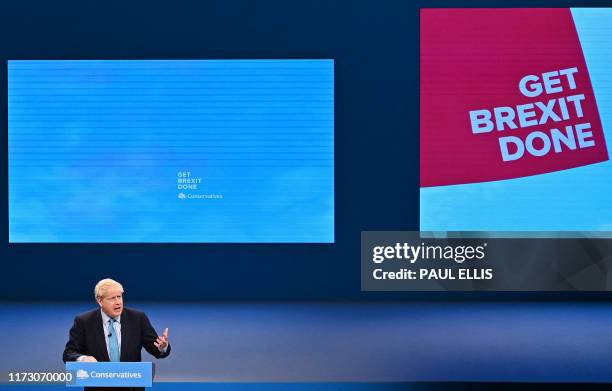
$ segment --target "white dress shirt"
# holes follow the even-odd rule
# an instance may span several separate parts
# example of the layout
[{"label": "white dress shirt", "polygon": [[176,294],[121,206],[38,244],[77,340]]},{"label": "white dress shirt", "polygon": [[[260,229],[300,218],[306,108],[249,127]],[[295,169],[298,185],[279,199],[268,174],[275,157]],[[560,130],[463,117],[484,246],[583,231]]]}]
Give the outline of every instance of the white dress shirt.
[{"label": "white dress shirt", "polygon": [[[107,351],[110,358],[109,339],[110,341],[109,334],[109,322],[111,318],[105,312],[101,310],[102,319],[102,323],[104,330],[105,339]],[[116,333],[117,337],[119,352],[121,352],[121,322],[120,324],[121,315],[115,318],[116,322],[111,323],[113,324],[114,332]]]}]

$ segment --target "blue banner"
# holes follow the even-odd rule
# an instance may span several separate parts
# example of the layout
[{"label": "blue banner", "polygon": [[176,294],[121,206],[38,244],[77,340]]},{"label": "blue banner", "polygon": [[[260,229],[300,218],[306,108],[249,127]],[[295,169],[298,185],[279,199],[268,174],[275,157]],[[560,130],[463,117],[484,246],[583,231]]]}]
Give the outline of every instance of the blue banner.
[{"label": "blue banner", "polygon": [[110,387],[152,387],[153,375],[153,364],[149,362],[66,362],[66,370],[72,374],[72,381],[66,385],[69,387],[87,387],[91,386]]}]

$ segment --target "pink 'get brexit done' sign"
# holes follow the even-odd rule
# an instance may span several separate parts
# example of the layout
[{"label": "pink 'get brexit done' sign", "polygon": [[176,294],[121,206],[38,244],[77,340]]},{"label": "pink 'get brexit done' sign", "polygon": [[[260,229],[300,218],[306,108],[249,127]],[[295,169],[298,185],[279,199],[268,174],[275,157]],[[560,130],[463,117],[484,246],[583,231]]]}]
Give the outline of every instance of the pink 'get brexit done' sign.
[{"label": "pink 'get brexit done' sign", "polygon": [[429,187],[494,181],[547,173],[596,163],[608,160],[607,147],[588,69],[570,9],[448,9],[443,12],[425,8],[421,13],[421,146],[421,187]]}]

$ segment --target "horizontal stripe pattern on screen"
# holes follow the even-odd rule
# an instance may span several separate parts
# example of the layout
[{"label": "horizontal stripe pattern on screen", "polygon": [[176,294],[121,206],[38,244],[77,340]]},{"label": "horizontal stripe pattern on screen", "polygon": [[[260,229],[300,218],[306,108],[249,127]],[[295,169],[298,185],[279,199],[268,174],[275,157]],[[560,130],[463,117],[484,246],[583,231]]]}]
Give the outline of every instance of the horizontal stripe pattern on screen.
[{"label": "horizontal stripe pattern on screen", "polygon": [[9,124],[9,238],[12,242],[304,242],[331,243],[334,239],[334,60],[76,60],[58,61],[20,60],[8,62]]}]

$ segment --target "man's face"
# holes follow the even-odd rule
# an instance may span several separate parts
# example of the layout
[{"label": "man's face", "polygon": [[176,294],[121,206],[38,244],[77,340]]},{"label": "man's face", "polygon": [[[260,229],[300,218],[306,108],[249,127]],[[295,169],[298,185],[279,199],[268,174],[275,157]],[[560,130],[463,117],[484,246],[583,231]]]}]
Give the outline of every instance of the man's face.
[{"label": "man's face", "polygon": [[118,287],[110,287],[102,298],[98,298],[98,302],[105,313],[109,316],[114,318],[122,314],[123,306],[123,294],[122,290]]}]

